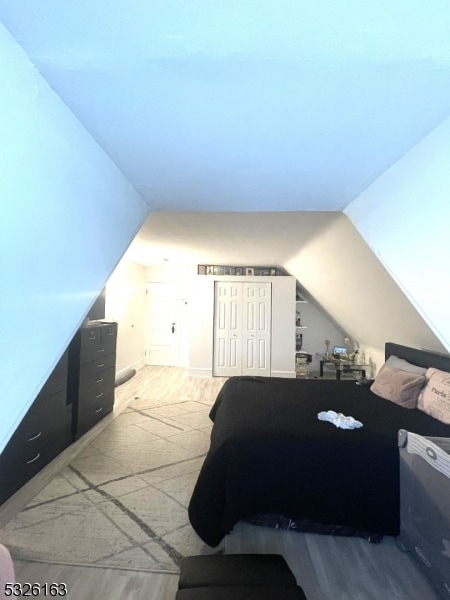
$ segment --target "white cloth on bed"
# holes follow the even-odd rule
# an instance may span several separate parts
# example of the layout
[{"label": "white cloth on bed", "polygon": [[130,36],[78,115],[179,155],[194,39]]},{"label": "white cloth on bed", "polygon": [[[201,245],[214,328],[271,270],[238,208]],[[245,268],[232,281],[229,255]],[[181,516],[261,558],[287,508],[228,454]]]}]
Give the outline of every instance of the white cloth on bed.
[{"label": "white cloth on bed", "polygon": [[359,428],[364,425],[359,421],[350,416],[346,416],[341,413],[337,413],[331,410],[319,412],[318,415],[318,419],[324,421],[328,421],[334,424],[336,427],[344,429],[354,429]]}]

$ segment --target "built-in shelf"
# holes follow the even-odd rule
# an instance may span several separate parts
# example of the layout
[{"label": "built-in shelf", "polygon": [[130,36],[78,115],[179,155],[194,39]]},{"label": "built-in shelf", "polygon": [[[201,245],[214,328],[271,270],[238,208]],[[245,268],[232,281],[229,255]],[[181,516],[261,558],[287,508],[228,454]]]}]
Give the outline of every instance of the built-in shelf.
[{"label": "built-in shelf", "polygon": [[296,300],[296,304],[295,337],[296,338],[295,367],[297,377],[306,377],[308,372],[306,365],[307,364],[302,362],[306,355],[307,362],[311,361],[307,359],[308,353],[302,352],[303,340],[303,335],[300,331],[306,330],[308,327],[304,325],[297,325],[297,323],[301,323],[301,313],[303,309],[299,305],[308,303],[308,301],[302,298],[297,289]]}]

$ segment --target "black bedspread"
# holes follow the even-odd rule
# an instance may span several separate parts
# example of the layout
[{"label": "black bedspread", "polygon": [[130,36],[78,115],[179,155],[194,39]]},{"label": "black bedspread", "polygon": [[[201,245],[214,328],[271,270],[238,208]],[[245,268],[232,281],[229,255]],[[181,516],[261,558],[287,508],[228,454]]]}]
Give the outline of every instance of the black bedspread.
[{"label": "black bedspread", "polygon": [[[238,521],[256,515],[271,513],[318,523],[350,526],[357,530],[386,535],[397,535],[399,531],[399,456],[397,438],[400,428],[425,435],[450,437],[450,428],[418,410],[409,410],[375,396],[367,387],[357,386],[354,381],[310,380],[234,377],[226,382],[218,396],[210,415],[214,422],[210,449],[202,468],[189,505],[189,520],[199,536],[209,545],[216,546]],[[317,420],[317,413],[332,409],[363,422],[363,428],[352,430],[337,429],[332,423]]]}]

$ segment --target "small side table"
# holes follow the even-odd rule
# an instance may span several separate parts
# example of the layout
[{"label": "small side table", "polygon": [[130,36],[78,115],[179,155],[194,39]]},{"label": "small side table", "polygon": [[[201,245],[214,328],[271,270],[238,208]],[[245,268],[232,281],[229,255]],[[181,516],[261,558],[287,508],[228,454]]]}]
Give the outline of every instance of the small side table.
[{"label": "small side table", "polygon": [[357,372],[361,373],[361,376],[365,378],[366,376],[366,367],[371,366],[366,363],[361,364],[357,364],[351,361],[329,359],[324,357],[320,358],[320,377],[323,377],[323,370],[325,364],[331,364],[335,367],[336,373],[336,379],[339,380],[341,379],[341,375],[347,373]]}]

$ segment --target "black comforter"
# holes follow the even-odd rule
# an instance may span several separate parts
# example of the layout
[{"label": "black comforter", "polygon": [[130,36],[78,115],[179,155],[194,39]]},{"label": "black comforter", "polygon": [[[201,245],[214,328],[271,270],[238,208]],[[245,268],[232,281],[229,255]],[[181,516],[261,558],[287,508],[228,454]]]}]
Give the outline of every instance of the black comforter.
[{"label": "black comforter", "polygon": [[[398,429],[403,429],[425,435],[450,437],[450,427],[417,410],[406,409],[373,394],[368,387],[357,386],[354,381],[308,380],[234,377],[225,383],[210,413],[214,424],[211,435],[211,446],[199,475],[189,506],[190,521],[199,536],[209,545],[216,546],[238,521],[252,516],[270,513],[318,523],[349,526],[356,530],[385,535],[397,535],[399,531],[399,472]],[[318,420],[317,413],[328,410],[341,412],[362,422],[363,428],[351,430],[338,429],[331,423]]]}]

